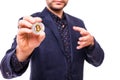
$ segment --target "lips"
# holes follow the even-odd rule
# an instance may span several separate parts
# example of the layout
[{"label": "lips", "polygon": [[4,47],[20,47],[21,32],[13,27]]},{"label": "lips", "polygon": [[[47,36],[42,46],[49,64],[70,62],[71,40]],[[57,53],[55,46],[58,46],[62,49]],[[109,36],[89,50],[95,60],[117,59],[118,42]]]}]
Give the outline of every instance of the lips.
[{"label": "lips", "polygon": [[61,4],[65,2],[62,1],[53,1],[57,4]]}]

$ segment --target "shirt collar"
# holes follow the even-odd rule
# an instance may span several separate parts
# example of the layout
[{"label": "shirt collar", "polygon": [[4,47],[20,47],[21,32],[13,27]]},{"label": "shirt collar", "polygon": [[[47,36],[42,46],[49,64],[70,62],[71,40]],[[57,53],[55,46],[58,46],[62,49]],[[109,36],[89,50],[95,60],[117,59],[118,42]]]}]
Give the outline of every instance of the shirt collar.
[{"label": "shirt collar", "polygon": [[65,20],[66,18],[65,17],[65,13],[63,12],[62,18],[60,18],[56,15],[50,11],[46,8],[46,9],[49,13],[53,19],[54,20],[56,21],[61,20]]}]

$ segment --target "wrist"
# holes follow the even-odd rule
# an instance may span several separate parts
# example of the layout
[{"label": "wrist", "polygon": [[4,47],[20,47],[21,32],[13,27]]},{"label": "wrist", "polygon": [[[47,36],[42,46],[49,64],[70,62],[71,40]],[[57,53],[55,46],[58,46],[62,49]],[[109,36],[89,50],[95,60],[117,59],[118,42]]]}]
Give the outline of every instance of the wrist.
[{"label": "wrist", "polygon": [[31,54],[33,50],[34,49],[24,50],[22,49],[17,46],[16,51],[16,56],[20,62],[22,62],[26,60]]},{"label": "wrist", "polygon": [[95,39],[93,37],[93,40],[91,44],[87,47],[89,50],[93,50],[95,46]]}]

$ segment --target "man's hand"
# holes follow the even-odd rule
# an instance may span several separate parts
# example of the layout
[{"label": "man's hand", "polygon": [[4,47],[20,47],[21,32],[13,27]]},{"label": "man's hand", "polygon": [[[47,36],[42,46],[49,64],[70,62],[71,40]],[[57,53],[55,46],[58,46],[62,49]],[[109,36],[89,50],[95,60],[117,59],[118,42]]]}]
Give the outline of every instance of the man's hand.
[{"label": "man's hand", "polygon": [[42,41],[44,40],[45,36],[45,32],[41,31],[40,34],[34,34],[32,30],[33,23],[34,25],[36,22],[40,22],[43,20],[41,18],[35,17],[34,18],[30,16],[25,16],[27,17],[23,17],[23,19],[18,22],[19,30],[18,28],[17,40],[16,38],[17,42],[16,55],[19,61],[23,61],[27,59],[31,54],[34,49],[39,46]]},{"label": "man's hand", "polygon": [[88,31],[83,28],[78,27],[74,26],[73,28],[74,30],[79,32],[80,33],[82,37],[79,37],[77,44],[78,43],[77,49],[80,49],[87,46],[94,45],[94,38]]}]

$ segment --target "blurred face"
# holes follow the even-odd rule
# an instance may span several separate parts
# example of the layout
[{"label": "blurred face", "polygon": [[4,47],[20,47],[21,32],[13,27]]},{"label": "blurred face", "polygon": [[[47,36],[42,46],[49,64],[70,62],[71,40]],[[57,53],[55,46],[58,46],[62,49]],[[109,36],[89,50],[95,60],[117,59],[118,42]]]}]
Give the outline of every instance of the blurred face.
[{"label": "blurred face", "polygon": [[68,1],[69,0],[46,0],[46,1],[48,8],[54,11],[60,11],[67,5]]}]

